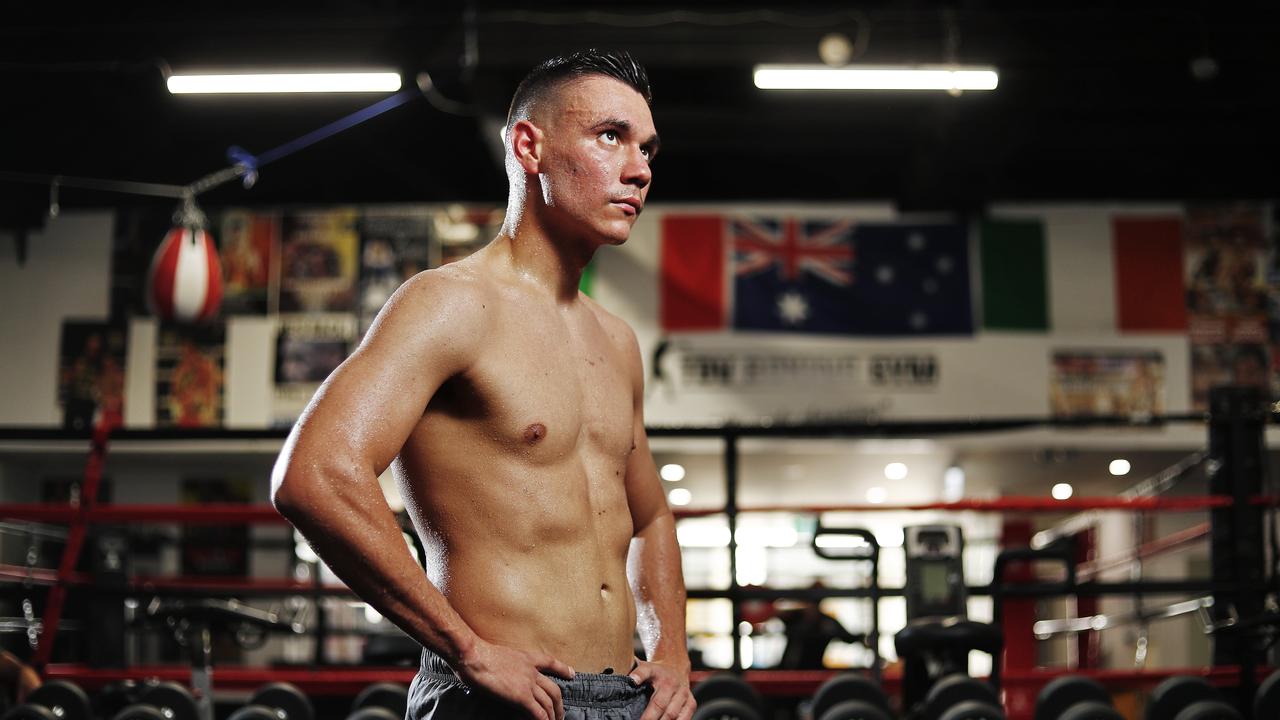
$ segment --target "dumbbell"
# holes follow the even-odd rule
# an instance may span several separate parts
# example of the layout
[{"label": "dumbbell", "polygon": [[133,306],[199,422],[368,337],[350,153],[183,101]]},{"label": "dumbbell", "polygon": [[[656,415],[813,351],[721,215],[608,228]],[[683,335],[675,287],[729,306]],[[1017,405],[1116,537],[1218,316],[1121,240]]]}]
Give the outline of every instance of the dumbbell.
[{"label": "dumbbell", "polygon": [[887,696],[879,685],[866,676],[850,672],[837,675],[826,681],[815,693],[811,707],[812,720],[888,720],[892,717]]},{"label": "dumbbell", "polygon": [[1113,707],[1110,695],[1100,683],[1091,678],[1076,676],[1064,676],[1056,679],[1045,685],[1037,697],[1035,715],[1035,720],[1123,720],[1123,716]]},{"label": "dumbbell", "polygon": [[111,720],[200,720],[197,704],[190,690],[176,682],[149,682],[136,688],[137,700],[120,710],[113,716]]},{"label": "dumbbell", "polygon": [[1149,699],[1144,716],[1148,720],[1244,720],[1239,711],[1223,701],[1218,690],[1203,678],[1187,676],[1175,676],[1160,683],[1153,691]]},{"label": "dumbbell", "polygon": [[1265,718],[1280,718],[1280,670],[1276,670],[1260,684],[1254,697],[1254,720]]},{"label": "dumbbell", "polygon": [[392,683],[375,683],[364,688],[356,697],[353,703],[351,712],[345,720],[404,720],[407,708],[408,689],[403,685]]},{"label": "dumbbell", "polygon": [[931,686],[924,699],[923,710],[920,717],[924,720],[1004,720],[1005,716],[998,695],[993,687],[985,682],[971,677],[963,673],[955,673],[943,677]]},{"label": "dumbbell", "polygon": [[693,694],[698,706],[693,715],[693,720],[763,720],[763,701],[758,692],[744,680],[733,673],[724,672],[712,674],[693,688]]},{"label": "dumbbell", "polygon": [[299,688],[289,683],[277,682],[262,686],[254,694],[247,705],[230,714],[228,720],[314,720],[314,708],[306,696]]},{"label": "dumbbell", "polygon": [[3,716],[5,720],[90,720],[91,716],[90,698],[85,691],[73,683],[67,681],[53,680],[43,684],[28,695],[25,703],[12,708]]}]

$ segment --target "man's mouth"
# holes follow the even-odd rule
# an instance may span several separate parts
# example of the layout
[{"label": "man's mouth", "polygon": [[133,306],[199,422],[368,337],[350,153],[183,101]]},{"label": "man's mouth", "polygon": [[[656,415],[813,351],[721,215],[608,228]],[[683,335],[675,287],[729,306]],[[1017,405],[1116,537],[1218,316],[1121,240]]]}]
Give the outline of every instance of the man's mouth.
[{"label": "man's mouth", "polygon": [[612,204],[622,207],[624,211],[631,215],[638,215],[642,209],[643,206],[640,200],[636,198],[626,198],[622,199],[613,200]]}]

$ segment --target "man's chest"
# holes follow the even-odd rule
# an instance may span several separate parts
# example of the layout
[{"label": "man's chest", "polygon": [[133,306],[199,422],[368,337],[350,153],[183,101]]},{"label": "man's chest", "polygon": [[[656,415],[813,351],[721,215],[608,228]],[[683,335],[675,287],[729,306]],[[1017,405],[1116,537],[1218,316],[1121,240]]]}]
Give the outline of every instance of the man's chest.
[{"label": "man's chest", "polygon": [[630,451],[633,439],[633,387],[626,357],[601,327],[592,323],[569,324],[530,317],[527,322],[511,323],[489,339],[486,348],[461,381],[455,402],[463,403],[497,443],[523,455],[532,463],[557,463],[569,455],[584,453],[624,456]]}]

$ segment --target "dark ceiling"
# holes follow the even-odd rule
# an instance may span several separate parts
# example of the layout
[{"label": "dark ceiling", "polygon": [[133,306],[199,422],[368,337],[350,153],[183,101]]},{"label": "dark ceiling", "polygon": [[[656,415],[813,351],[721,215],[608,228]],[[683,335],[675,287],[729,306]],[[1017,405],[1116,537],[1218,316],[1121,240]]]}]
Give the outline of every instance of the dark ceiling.
[{"label": "dark ceiling", "polygon": [[[969,209],[995,200],[1264,198],[1277,196],[1280,24],[1278,12],[1222,3],[1166,9],[1109,9],[1112,3],[955,2],[779,5],[757,10],[729,4],[566,6],[451,2],[428,4],[388,2],[310,2],[288,6],[236,3],[169,4],[143,10],[122,2],[72,13],[59,4],[0,11],[0,72],[5,94],[0,110],[0,172],[70,175],[183,184],[226,165],[231,144],[260,154],[377,101],[375,96],[208,97],[170,96],[161,68],[378,65],[399,68],[407,79],[427,70],[445,96],[465,105],[468,114],[449,114],[422,97],[264,168],[255,188],[227,185],[204,196],[208,204],[460,201],[501,202],[506,185],[487,139],[521,75],[546,56],[589,45],[628,48],[648,65],[655,93],[654,115],[664,143],[651,200],[670,202],[767,199],[892,200],[909,209]],[[941,94],[770,93],[753,88],[751,68],[757,62],[817,62],[817,41],[831,31],[854,37],[858,63],[943,62],[951,52],[960,62],[993,64],[1001,71],[1000,87],[993,93]],[[0,204],[47,195],[47,187],[20,187],[10,177],[0,181]],[[66,189],[63,204],[129,204],[127,197]],[[1197,58],[1206,77],[1191,72]]]}]

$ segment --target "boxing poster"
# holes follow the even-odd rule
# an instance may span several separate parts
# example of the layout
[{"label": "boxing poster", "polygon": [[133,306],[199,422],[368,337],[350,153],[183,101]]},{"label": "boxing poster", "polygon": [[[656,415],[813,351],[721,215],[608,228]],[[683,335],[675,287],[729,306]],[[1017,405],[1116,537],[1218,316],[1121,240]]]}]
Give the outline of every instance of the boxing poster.
[{"label": "boxing poster", "polygon": [[158,331],[156,347],[156,427],[173,427],[192,428],[215,427],[221,426],[224,410],[225,325],[196,326],[162,325]]},{"label": "boxing poster", "polygon": [[328,211],[309,211],[286,214],[282,220],[282,272],[279,311],[285,313],[308,312],[354,312],[356,307],[358,251],[357,212],[349,207]]},{"label": "boxing poster", "polygon": [[60,342],[58,400],[63,410],[63,425],[66,429],[80,431],[89,430],[98,420],[117,427],[123,423],[125,362],[128,340],[127,324],[69,320],[63,323]]},{"label": "boxing poster", "polygon": [[1262,208],[1255,204],[1240,203],[1231,205],[1190,206],[1187,210],[1186,229],[1186,282],[1192,381],[1192,407],[1196,410],[1207,409],[1209,393],[1213,387],[1230,384],[1266,387],[1271,383],[1268,308],[1271,297],[1267,280],[1267,261]]},{"label": "boxing poster", "polygon": [[431,243],[430,239],[431,215],[427,210],[414,211],[366,210],[360,221],[361,249],[361,274],[359,299],[360,333],[361,338],[386,302],[402,283],[431,266]]},{"label": "boxing poster", "polygon": [[320,385],[347,357],[355,342],[357,321],[355,314],[331,314],[282,315],[279,319],[274,370],[274,392],[273,417],[276,425],[287,427],[295,421]]},{"label": "boxing poster", "polygon": [[275,311],[278,298],[278,268],[280,252],[280,217],[273,213],[257,213],[238,209],[226,211],[222,216],[219,235],[216,239],[220,242],[220,257],[224,280],[223,315],[265,314]]},{"label": "boxing poster", "polygon": [[505,211],[495,208],[465,208],[461,206],[451,206],[434,213],[432,220],[433,237],[437,255],[432,266],[442,266],[463,259],[487,244],[496,236],[502,225]]},{"label": "boxing poster", "polygon": [[1165,411],[1165,365],[1163,355],[1158,351],[1117,349],[1113,350],[1063,350],[1053,352],[1050,379],[1050,410],[1054,417],[1082,417],[1121,416],[1139,419],[1162,415]]}]

